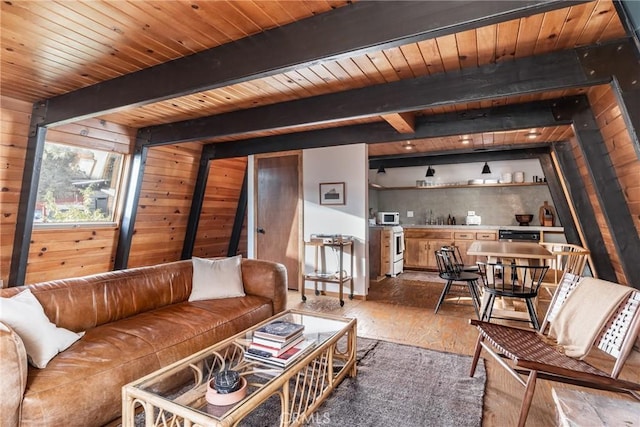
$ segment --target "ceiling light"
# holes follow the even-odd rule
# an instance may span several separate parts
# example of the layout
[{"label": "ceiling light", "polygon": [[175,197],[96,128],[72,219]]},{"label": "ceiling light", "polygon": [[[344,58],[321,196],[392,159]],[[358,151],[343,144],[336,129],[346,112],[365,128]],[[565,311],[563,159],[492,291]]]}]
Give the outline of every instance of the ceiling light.
[{"label": "ceiling light", "polygon": [[468,135],[464,135],[460,138],[460,142],[465,145],[470,143],[471,141],[472,143],[472,138]]},{"label": "ceiling light", "polygon": [[435,170],[429,166],[428,168],[425,176],[428,177],[433,177],[435,174]]},{"label": "ceiling light", "polygon": [[485,163],[482,170],[482,174],[490,174],[491,172],[490,168],[487,162],[485,162]]},{"label": "ceiling light", "polygon": [[411,149],[415,148],[415,144],[414,144],[409,141],[406,141],[408,142],[402,144],[403,148],[405,148],[407,150],[413,150]]},{"label": "ceiling light", "polygon": [[377,171],[377,174],[386,174],[386,170],[385,170],[384,166],[380,165]]},{"label": "ceiling light", "polygon": [[527,138],[530,139],[535,139],[540,136],[542,134],[535,129],[531,129],[526,135]]}]

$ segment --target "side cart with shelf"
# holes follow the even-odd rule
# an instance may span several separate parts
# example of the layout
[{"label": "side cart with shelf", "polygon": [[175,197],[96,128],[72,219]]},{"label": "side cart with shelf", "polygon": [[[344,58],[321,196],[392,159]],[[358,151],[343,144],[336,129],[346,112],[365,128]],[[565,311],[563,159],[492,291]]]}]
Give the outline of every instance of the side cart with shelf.
[{"label": "side cart with shelf", "polygon": [[[349,283],[349,298],[353,300],[354,291],[353,268],[353,237],[342,235],[312,235],[309,241],[305,242],[305,246],[310,246],[314,247],[314,271],[303,276],[304,281],[310,281],[314,282],[314,290],[316,295],[320,294],[318,287],[318,283],[339,283],[339,297],[340,305],[344,306],[343,291],[343,287],[345,283]],[[326,257],[326,249],[329,248],[338,254],[338,271],[334,272],[328,272],[323,270],[321,266],[327,263],[320,263],[321,257]],[[344,267],[344,256],[345,252],[349,258],[349,272],[345,271]],[[306,301],[305,288],[305,282],[301,288],[302,302]]]}]

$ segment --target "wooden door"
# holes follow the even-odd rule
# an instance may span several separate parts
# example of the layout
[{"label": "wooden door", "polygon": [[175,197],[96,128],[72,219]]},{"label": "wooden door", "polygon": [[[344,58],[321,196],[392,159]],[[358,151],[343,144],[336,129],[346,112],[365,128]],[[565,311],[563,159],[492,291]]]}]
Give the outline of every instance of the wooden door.
[{"label": "wooden door", "polygon": [[298,290],[300,277],[300,249],[301,245],[300,214],[299,154],[274,157],[260,157],[256,159],[256,231],[256,258],[282,263],[287,268],[289,289]]}]

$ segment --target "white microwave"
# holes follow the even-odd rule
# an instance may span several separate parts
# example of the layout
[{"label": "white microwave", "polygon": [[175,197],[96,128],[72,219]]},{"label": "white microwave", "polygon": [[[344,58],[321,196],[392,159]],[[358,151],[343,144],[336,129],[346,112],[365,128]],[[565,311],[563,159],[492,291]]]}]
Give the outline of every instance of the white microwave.
[{"label": "white microwave", "polygon": [[397,212],[378,212],[377,215],[377,223],[381,225],[399,225],[399,213]]}]

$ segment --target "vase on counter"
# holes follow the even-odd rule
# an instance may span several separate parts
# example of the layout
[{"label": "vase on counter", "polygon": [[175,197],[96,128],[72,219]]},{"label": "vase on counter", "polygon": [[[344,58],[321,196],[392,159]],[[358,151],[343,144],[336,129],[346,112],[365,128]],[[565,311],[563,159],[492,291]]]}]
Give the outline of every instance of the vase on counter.
[{"label": "vase on counter", "polygon": [[553,227],[555,223],[555,211],[552,205],[548,205],[548,201],[544,201],[544,204],[540,207],[539,212],[539,217],[540,225],[543,226]]}]

